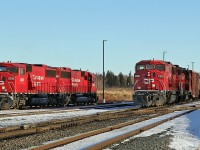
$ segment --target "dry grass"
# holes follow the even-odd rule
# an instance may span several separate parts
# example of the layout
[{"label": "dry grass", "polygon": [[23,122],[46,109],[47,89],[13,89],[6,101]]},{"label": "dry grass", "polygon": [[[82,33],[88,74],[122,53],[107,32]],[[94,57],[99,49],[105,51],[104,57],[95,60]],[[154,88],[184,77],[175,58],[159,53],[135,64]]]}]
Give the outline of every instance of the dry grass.
[{"label": "dry grass", "polygon": [[[128,101],[132,101],[132,92],[133,94],[132,88],[108,88],[104,89],[104,98],[106,102],[119,102]],[[103,92],[102,90],[98,90],[99,103],[102,103],[103,101]]]}]

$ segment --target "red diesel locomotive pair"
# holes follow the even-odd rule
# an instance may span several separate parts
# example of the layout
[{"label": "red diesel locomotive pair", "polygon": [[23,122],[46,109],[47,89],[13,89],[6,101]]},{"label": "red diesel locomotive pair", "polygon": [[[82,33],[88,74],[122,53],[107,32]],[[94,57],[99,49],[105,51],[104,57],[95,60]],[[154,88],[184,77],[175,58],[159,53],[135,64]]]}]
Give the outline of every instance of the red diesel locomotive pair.
[{"label": "red diesel locomotive pair", "polygon": [[156,106],[161,106],[161,105],[174,103],[191,99],[195,99],[199,98],[199,73],[198,73],[194,71],[179,67],[178,65],[174,65],[169,62],[158,60],[143,60],[137,63],[136,64],[135,68],[134,81],[134,88],[133,101],[138,104],[142,105],[143,107]]},{"label": "red diesel locomotive pair", "polygon": [[76,104],[87,103],[96,103],[98,99],[97,94],[96,83],[95,75],[87,71],[75,70],[71,70],[70,68],[62,67],[51,67],[46,65],[40,64],[13,63],[9,62],[1,62],[0,65],[0,109],[18,108],[22,107],[31,106],[62,106],[67,105],[70,103]]}]

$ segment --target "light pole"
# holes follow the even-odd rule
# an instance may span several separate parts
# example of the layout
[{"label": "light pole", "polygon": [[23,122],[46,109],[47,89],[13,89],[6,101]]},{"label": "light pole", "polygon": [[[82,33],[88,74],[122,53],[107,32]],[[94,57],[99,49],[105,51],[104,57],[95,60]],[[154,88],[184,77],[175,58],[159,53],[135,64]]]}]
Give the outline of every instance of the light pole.
[{"label": "light pole", "polygon": [[192,72],[194,68],[194,62],[190,62],[192,63]]},{"label": "light pole", "polygon": [[163,62],[165,59],[165,55],[166,51],[164,51],[163,54]]},{"label": "light pole", "polygon": [[103,40],[103,103],[105,103],[104,94],[104,80],[105,76],[104,65],[104,42],[108,40]]},{"label": "light pole", "polygon": [[188,71],[190,66],[190,65],[186,65],[188,66]]}]

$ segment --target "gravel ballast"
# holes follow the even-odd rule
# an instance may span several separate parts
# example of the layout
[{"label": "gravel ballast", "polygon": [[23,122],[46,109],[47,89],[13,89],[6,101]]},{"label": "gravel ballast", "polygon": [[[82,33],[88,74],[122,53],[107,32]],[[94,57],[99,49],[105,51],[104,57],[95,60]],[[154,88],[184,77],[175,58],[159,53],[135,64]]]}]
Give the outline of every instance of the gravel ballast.
[{"label": "gravel ballast", "polygon": [[167,130],[163,132],[156,134],[154,134],[150,136],[145,137],[141,137],[131,138],[128,140],[123,141],[108,148],[106,149],[115,150],[134,150],[174,150],[169,148],[169,145],[171,141],[172,135],[166,135]]}]

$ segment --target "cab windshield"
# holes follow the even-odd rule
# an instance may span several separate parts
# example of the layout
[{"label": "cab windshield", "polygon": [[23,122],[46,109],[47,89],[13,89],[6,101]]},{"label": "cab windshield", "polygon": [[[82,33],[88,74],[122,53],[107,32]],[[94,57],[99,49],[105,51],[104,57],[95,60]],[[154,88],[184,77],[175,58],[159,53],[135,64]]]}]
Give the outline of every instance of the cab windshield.
[{"label": "cab windshield", "polygon": [[136,68],[138,71],[141,70],[153,70],[156,69],[154,70],[164,71],[165,70],[165,66],[162,64],[155,64],[157,65],[151,64],[138,64],[136,67]]},{"label": "cab windshield", "polygon": [[155,66],[156,70],[164,71],[165,70],[165,66],[162,64],[158,64],[156,65]]},{"label": "cab windshield", "polygon": [[146,67],[146,69],[151,70],[155,68],[153,64],[147,64]]},{"label": "cab windshield", "polygon": [[8,67],[8,72],[13,73],[18,73],[18,67]]},{"label": "cab windshield", "polygon": [[4,66],[0,66],[0,72],[5,72],[6,71],[6,67]]}]

